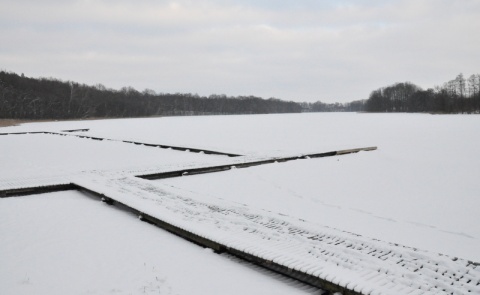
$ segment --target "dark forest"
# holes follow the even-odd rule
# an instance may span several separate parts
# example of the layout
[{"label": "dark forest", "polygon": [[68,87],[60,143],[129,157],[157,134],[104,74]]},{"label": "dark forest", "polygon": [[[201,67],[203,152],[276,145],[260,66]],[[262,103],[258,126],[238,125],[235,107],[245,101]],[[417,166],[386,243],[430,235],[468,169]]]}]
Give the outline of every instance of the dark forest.
[{"label": "dark forest", "polygon": [[283,113],[318,112],[411,112],[434,113],[480,113],[480,74],[472,75],[466,80],[461,73],[454,79],[439,86],[425,90],[410,82],[398,83],[372,91],[368,99],[344,103],[325,103],[318,101],[313,103],[286,101],[275,98],[264,99],[256,96],[230,96],[213,94],[207,97],[188,93],[157,93],[147,89],[141,92],[131,87],[124,87],[119,90],[109,89],[100,84],[93,86],[50,78],[32,78],[5,71],[0,71],[0,119],[66,119],[139,117],[193,115],[258,114]]},{"label": "dark forest", "polygon": [[273,98],[265,99],[254,96],[247,96],[229,97],[225,95],[212,95],[205,97],[190,93],[158,94],[151,90],[138,91],[131,87],[124,87],[119,90],[109,89],[100,84],[90,86],[69,81],[63,81],[53,78],[44,78],[36,79],[1,70],[0,75],[0,118],[9,119],[71,119],[94,118],[115,118],[161,116],[194,115],[254,114],[283,113],[297,113],[309,111],[361,111],[363,107],[363,102],[346,104],[307,103],[300,103]]},{"label": "dark forest", "polygon": [[464,78],[463,74],[459,74],[456,78],[443,84],[442,86],[438,86],[424,90],[414,84],[409,82],[399,83],[373,91],[369,97],[365,104],[365,111],[370,112],[416,112],[439,113],[480,113],[480,74],[472,75],[467,79]]}]

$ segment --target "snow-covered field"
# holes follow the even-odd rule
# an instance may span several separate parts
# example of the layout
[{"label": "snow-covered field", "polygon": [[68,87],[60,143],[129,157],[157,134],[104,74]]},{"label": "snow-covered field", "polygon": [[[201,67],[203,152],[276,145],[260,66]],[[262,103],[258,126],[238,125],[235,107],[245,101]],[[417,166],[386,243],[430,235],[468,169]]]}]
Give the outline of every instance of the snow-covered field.
[{"label": "snow-covered field", "polygon": [[308,159],[241,169],[236,169],[226,172],[160,180],[164,184],[195,194],[199,199],[208,196],[228,200],[314,222],[318,224],[383,240],[477,261],[480,261],[480,199],[480,163],[477,158],[465,159],[462,164],[460,159],[440,159],[439,163],[422,159],[411,161],[403,154],[397,156],[381,148],[377,151],[320,159]]},{"label": "snow-covered field", "polygon": [[218,255],[139,220],[127,212],[116,210],[84,194],[73,191],[0,199],[0,294],[7,295],[34,294],[190,294],[314,294],[316,289],[280,276],[227,255]]},{"label": "snow-covered field", "polygon": [[196,153],[180,152],[112,141],[100,141],[69,136],[62,136],[47,134],[30,134],[28,135],[13,135],[0,137],[1,147],[0,161],[2,165],[0,172],[0,179],[21,177],[50,176],[64,175],[86,171],[115,171],[134,170],[156,165],[167,166],[176,166],[194,163],[200,163],[205,165],[214,164],[223,157],[212,155],[206,157]]},{"label": "snow-covered field", "polygon": [[[382,114],[337,114],[309,114],[183,117],[39,123],[0,128],[0,132],[43,131],[89,128],[87,132],[72,133],[100,137],[206,149],[260,157],[314,153],[359,147],[378,146],[377,151],[328,158],[308,159],[195,176],[158,180],[163,185],[197,200],[205,199],[244,205],[294,219],[301,219],[320,227],[325,226],[381,240],[480,262],[480,180],[480,117],[468,115]],[[77,175],[94,170],[101,173],[171,168],[192,165],[216,165],[235,158],[167,150],[112,141],[99,141],[71,136],[30,134],[0,136],[0,184],[8,185],[16,180],[47,176]],[[89,247],[75,248],[71,255],[59,249],[65,259],[59,259],[50,249],[52,236],[38,234],[45,230],[67,243],[72,237],[64,233],[71,226],[80,238],[97,240],[113,230],[100,228],[88,238],[88,224],[76,223],[76,217],[69,221],[69,201],[78,205],[79,220],[84,210],[90,220],[89,198],[80,202],[79,193],[68,192],[31,197],[0,199],[1,235],[10,237],[0,244],[0,273],[11,273],[0,278],[0,294],[15,294],[32,286],[29,275],[23,273],[26,268],[32,269],[31,273],[42,273],[37,282],[42,289],[55,282],[54,273],[43,272],[50,259],[54,260],[57,267],[67,269],[71,263],[85,263],[82,257],[90,256],[98,260],[100,255]],[[113,260],[119,256],[121,242],[107,242],[101,247],[112,248],[102,266],[96,290],[102,293],[109,288],[128,293],[140,293],[154,273],[139,274],[143,261],[154,256],[152,264],[162,264],[160,257],[168,257],[173,245],[154,250],[164,254],[150,254],[125,261],[117,267]],[[171,266],[169,261],[161,271],[173,270],[165,278],[171,281],[172,294],[189,294],[192,289],[180,287],[181,267]],[[156,233],[142,236],[142,245],[159,237],[172,243],[177,238],[140,223]],[[281,281],[273,281],[268,274],[267,283],[288,293],[313,291],[303,287],[292,290]],[[131,269],[133,280],[123,278],[118,288],[112,287],[122,272],[132,264],[137,265]],[[189,254],[188,259],[223,259],[200,249],[198,254]],[[138,222],[117,212],[123,227],[137,226]],[[63,276],[82,276],[90,266],[81,265]],[[32,244],[36,245],[22,259],[14,253]],[[219,280],[207,280],[202,274],[192,273],[188,278],[213,283]],[[193,289],[202,294],[222,293],[202,286]],[[96,223],[111,223],[108,213],[100,213]],[[77,280],[79,293],[86,291],[84,282]],[[138,233],[136,229],[120,235],[124,238]],[[242,271],[238,275],[247,280],[252,273]],[[1,286],[9,286],[11,293],[4,293]],[[111,263],[116,273],[107,274]],[[238,288],[239,292],[261,293]],[[37,216],[46,212],[53,218]],[[35,259],[35,253],[43,254],[43,258]]]}]

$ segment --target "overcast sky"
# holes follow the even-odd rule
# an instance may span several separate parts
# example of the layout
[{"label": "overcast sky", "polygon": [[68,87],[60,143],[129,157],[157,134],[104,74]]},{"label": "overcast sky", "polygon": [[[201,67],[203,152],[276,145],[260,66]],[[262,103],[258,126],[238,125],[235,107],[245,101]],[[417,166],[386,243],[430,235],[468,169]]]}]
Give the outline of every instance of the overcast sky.
[{"label": "overcast sky", "polygon": [[122,0],[41,0],[0,0],[0,69],[21,73],[31,77],[52,77],[89,84],[101,83],[110,88],[131,86],[141,91],[147,88],[160,92],[241,95],[253,95],[299,101],[344,102],[367,98],[372,90],[397,82],[410,81],[424,88],[432,87],[452,79],[461,72],[466,76],[480,72],[480,0],[377,0],[363,1],[287,0],[214,0],[200,1]]}]

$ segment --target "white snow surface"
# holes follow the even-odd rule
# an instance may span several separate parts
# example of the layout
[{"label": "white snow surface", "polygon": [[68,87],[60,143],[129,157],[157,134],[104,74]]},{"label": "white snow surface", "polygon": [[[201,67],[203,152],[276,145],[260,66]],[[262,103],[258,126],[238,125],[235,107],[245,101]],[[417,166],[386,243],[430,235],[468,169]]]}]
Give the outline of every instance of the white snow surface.
[{"label": "white snow surface", "polygon": [[0,162],[2,166],[0,170],[0,179],[32,178],[40,176],[62,176],[87,171],[133,171],[153,166],[157,167],[161,166],[171,169],[184,165],[195,163],[202,165],[212,165],[222,160],[224,156],[209,155],[208,157],[195,153],[175,151],[115,141],[101,141],[85,138],[80,138],[73,136],[64,136],[48,134],[27,134],[25,135],[6,135],[0,136]]},{"label": "white snow surface", "polygon": [[[31,183],[51,183],[85,179],[88,186],[96,175],[121,186],[115,179],[150,172],[174,170],[185,167],[241,162],[248,158],[315,153],[359,147],[378,146],[377,151],[327,158],[300,160],[203,175],[159,180],[157,184],[198,201],[208,199],[213,203],[239,205],[283,219],[294,220],[300,219],[312,228],[325,226],[388,242],[422,249],[432,254],[440,253],[480,262],[480,197],[480,156],[480,116],[465,115],[383,114],[307,114],[191,117],[38,123],[12,127],[0,128],[0,132],[43,131],[89,128],[85,135],[214,150],[242,154],[249,157],[231,158],[174,151],[110,141],[97,141],[70,136],[46,135],[0,135],[0,190]],[[112,187],[112,192],[122,191],[120,187]],[[0,199],[0,210],[4,204],[5,199]],[[5,253],[12,253],[13,248],[9,248]]]},{"label": "white snow surface", "polygon": [[319,278],[364,294],[462,294],[467,293],[480,294],[480,268],[464,260],[371,239],[321,226],[315,226],[308,222],[256,209],[249,206],[235,205],[230,202],[204,196],[200,199],[190,193],[167,187],[166,185],[133,177],[110,179],[96,175],[84,175],[73,180],[76,184],[91,191],[94,191],[139,211],[140,216],[152,216],[181,229],[225,246]]},{"label": "white snow surface", "polygon": [[[208,196],[226,200],[282,214],[316,223],[382,240],[476,261],[480,261],[480,223],[478,211],[480,207],[480,181],[476,180],[480,174],[467,175],[445,171],[439,168],[445,163],[427,163],[420,161],[414,166],[399,157],[381,149],[377,151],[325,158],[298,160],[285,163],[278,163],[241,169],[235,169],[225,172],[159,180],[157,182],[191,193],[195,193],[198,199]],[[438,170],[434,176],[432,170],[436,165]],[[473,172],[477,167],[470,167]]]},{"label": "white snow surface", "polygon": [[2,128],[0,132],[37,131],[56,131],[68,129],[78,129],[89,128],[89,132],[76,132],[74,133],[108,138],[133,140],[142,142],[202,148],[245,155],[261,155],[276,156],[299,153],[311,153],[371,145],[378,132],[371,134],[372,129],[382,118],[375,115],[347,114],[335,113],[337,114],[298,114],[266,115],[242,115],[220,116],[142,118],[138,119],[115,119],[111,120],[54,122],[38,124],[24,124],[20,126]]},{"label": "white snow surface", "polygon": [[72,294],[266,294],[318,294],[318,290],[244,262],[228,255],[218,255],[137,219],[130,213],[116,209],[77,191],[68,191],[0,200],[0,295],[40,294],[57,295]]}]

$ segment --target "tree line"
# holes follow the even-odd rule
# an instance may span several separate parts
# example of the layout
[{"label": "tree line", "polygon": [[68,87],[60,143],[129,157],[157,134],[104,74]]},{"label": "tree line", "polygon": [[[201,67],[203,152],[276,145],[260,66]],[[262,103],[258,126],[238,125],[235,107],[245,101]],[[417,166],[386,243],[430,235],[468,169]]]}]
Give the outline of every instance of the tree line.
[{"label": "tree line", "polygon": [[296,113],[310,111],[352,111],[354,107],[349,104],[301,103],[290,101],[284,101],[276,98],[264,99],[254,96],[243,96],[231,97],[224,95],[201,96],[189,93],[177,93],[173,94],[163,93],[158,94],[154,91],[147,89],[141,92],[131,87],[124,87],[119,90],[109,89],[100,84],[92,86],[53,78],[31,78],[5,71],[0,71],[0,118],[17,119],[70,119],[93,118],[114,118],[160,116],[194,115],[230,114]]},{"label": "tree line", "polygon": [[374,90],[366,100],[359,100],[347,103],[300,102],[286,101],[275,98],[264,99],[256,96],[233,96],[219,95],[201,96],[189,93],[160,93],[147,89],[141,92],[131,87],[124,87],[118,90],[108,89],[100,84],[91,86],[70,81],[63,81],[53,78],[31,78],[11,72],[0,71],[0,118],[9,119],[71,119],[94,118],[115,118],[188,115],[256,114],[282,113],[319,112],[415,112],[444,113],[480,113],[480,74],[475,74],[465,78],[461,73],[454,79],[439,86],[425,90],[410,82],[398,83]]},{"label": "tree line", "polygon": [[396,83],[392,85],[378,89],[372,92],[365,103],[365,111],[370,112],[418,112],[441,113],[480,113],[480,74],[473,74],[466,79],[463,74],[459,74],[456,78],[443,84],[442,86],[437,86],[424,90],[418,86],[409,82],[401,83]]},{"label": "tree line", "polygon": [[303,112],[360,112],[364,111],[365,105],[365,100],[359,100],[346,103],[324,103],[320,101],[312,103],[308,103],[304,102],[300,103]]}]

